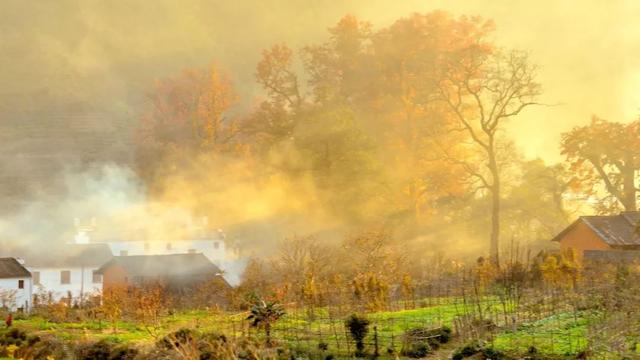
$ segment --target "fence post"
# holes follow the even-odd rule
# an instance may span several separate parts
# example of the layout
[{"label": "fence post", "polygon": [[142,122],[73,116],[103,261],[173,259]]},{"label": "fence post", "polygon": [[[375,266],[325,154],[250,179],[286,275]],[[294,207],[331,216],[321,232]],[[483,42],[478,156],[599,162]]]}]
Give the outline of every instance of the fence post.
[{"label": "fence post", "polygon": [[380,357],[379,356],[379,350],[378,337],[377,326],[375,326],[373,327],[374,331],[374,358]]}]

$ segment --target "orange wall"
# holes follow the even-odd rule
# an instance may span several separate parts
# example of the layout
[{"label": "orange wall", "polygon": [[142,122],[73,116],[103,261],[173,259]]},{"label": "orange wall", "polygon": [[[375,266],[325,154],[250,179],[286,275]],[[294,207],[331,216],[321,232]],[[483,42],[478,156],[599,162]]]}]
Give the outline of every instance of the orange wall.
[{"label": "orange wall", "polygon": [[111,286],[117,285],[118,286],[126,285],[125,279],[127,275],[126,271],[120,266],[116,265],[111,265],[106,268],[103,273],[103,288],[105,289]]},{"label": "orange wall", "polygon": [[599,238],[593,230],[581,220],[577,225],[566,234],[560,241],[561,250],[565,250],[571,248],[575,250],[578,257],[581,258],[584,250],[608,250],[612,248]]}]

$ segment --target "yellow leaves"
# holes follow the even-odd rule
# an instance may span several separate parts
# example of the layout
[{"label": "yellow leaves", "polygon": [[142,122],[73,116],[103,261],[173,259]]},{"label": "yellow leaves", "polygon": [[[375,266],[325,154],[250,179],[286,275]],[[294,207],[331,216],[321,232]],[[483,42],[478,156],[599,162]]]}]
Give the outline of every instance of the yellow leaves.
[{"label": "yellow leaves", "polygon": [[543,281],[551,286],[564,288],[573,286],[579,275],[579,266],[576,259],[576,256],[572,249],[570,249],[560,254],[549,254],[545,256],[543,260],[539,265],[539,269],[541,273]]},{"label": "yellow leaves", "polygon": [[141,116],[140,136],[138,140],[143,142],[138,145],[143,146],[147,143],[157,144],[162,152],[157,156],[174,147],[186,150],[222,150],[229,141],[230,135],[230,121],[223,117],[236,102],[238,98],[228,77],[213,64],[208,70],[198,69],[186,69],[180,75],[159,80],[153,92],[149,94],[149,104]]},{"label": "yellow leaves", "polygon": [[374,312],[386,309],[389,293],[389,283],[378,275],[370,272],[367,273],[358,275],[353,281],[353,286],[354,296],[358,299],[363,302],[368,311]]},{"label": "yellow leaves", "polygon": [[498,272],[497,268],[492,261],[488,261],[483,258],[479,258],[477,262],[474,271],[475,283],[478,288],[483,290],[490,285],[495,278]]},{"label": "yellow leaves", "polygon": [[263,50],[262,57],[256,68],[256,79],[258,83],[264,87],[268,94],[275,103],[282,104],[284,103],[290,107],[294,108],[299,106],[302,100],[298,88],[298,80],[296,75],[292,69],[293,63],[293,53],[291,49],[284,45],[275,45],[269,49]]},{"label": "yellow leaves", "polygon": [[[212,149],[219,143],[221,134],[225,125],[222,123],[223,119],[223,114],[232,107],[237,100],[237,97],[228,78],[223,74],[214,66],[212,66],[209,75],[209,81],[203,84],[197,106],[197,126],[201,128],[204,136],[203,137],[202,145],[207,149]],[[206,74],[201,75],[206,77]]]},{"label": "yellow leaves", "polygon": [[9,345],[5,348],[7,353],[8,358],[13,359],[14,359],[14,355],[15,353],[19,348],[20,347],[14,344],[10,344],[12,345]]},{"label": "yellow leaves", "polygon": [[561,149],[570,165],[570,169],[575,173],[576,182],[571,185],[573,190],[594,194],[599,193],[610,199],[603,199],[599,205],[605,207],[607,211],[612,211],[606,203],[614,207],[620,205],[628,210],[633,210],[636,206],[634,198],[637,197],[637,191],[633,185],[636,181],[636,174],[640,165],[640,142],[637,130],[640,125],[640,120],[627,124],[607,121],[594,116],[589,125],[576,127],[570,131],[562,135]]}]

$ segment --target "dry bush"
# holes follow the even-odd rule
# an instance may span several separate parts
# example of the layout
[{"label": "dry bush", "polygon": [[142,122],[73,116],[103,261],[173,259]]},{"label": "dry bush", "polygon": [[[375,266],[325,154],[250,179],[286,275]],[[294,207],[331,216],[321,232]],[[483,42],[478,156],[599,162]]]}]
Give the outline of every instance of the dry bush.
[{"label": "dry bush", "polygon": [[117,332],[117,324],[120,320],[125,309],[126,303],[126,299],[128,299],[128,292],[126,287],[122,286],[110,286],[105,288],[102,295],[102,304],[100,308],[100,312],[110,324],[113,332]]}]

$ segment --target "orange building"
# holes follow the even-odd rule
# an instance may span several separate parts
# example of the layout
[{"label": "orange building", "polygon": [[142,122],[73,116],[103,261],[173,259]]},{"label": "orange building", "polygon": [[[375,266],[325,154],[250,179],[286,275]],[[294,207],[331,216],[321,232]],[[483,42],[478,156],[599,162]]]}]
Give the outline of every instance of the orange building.
[{"label": "orange building", "polygon": [[216,280],[225,288],[230,288],[222,276],[222,271],[201,253],[191,254],[151,255],[129,256],[117,256],[102,266],[97,272],[103,276],[103,288],[106,289],[112,286],[142,286],[146,284],[161,283],[166,286],[168,291],[183,291],[187,289],[192,289],[207,281]]},{"label": "orange building", "polygon": [[640,216],[640,212],[634,211],[632,212],[623,212],[617,215],[609,216],[582,216],[561,232],[552,240],[560,243],[561,250],[573,249],[580,260],[586,258],[601,259],[609,259],[618,255],[625,258],[638,255],[637,250],[640,250],[640,236],[636,230]]}]

